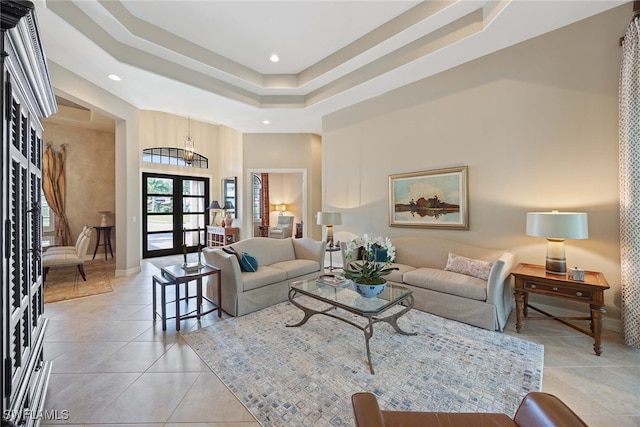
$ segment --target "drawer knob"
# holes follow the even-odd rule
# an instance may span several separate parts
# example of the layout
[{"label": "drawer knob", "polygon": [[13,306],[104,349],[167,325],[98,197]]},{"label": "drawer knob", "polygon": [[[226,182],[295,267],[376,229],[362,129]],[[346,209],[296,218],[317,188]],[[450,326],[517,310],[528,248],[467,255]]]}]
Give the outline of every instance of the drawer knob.
[{"label": "drawer knob", "polygon": [[558,291],[558,288],[556,287],[551,288],[554,290],[552,291]]},{"label": "drawer knob", "polygon": [[579,291],[577,291],[576,294],[576,296],[580,297],[583,296],[583,293]]},{"label": "drawer knob", "polygon": [[533,283],[530,287],[533,289],[537,288],[536,287],[535,283],[534,285]]}]

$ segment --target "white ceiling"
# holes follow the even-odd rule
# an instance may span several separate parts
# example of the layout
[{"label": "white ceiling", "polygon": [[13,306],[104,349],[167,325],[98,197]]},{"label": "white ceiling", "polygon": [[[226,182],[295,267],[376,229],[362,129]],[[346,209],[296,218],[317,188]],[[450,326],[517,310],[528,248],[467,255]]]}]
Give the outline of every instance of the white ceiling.
[{"label": "white ceiling", "polygon": [[[623,0],[590,1],[519,0],[379,1],[281,1],[77,0],[35,0],[41,36],[49,63],[66,69],[141,109],[162,111],[209,122],[223,124],[245,133],[266,132],[309,132],[321,134],[322,116],[512,45],[628,2]],[[113,72],[123,80],[116,83],[106,77]],[[270,62],[269,57],[275,53],[282,59],[277,63]]]}]

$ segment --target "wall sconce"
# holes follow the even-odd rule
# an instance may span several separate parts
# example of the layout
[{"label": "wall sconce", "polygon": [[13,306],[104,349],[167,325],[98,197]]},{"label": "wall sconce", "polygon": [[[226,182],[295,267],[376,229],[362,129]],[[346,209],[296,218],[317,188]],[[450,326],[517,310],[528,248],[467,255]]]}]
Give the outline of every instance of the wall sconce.
[{"label": "wall sconce", "polygon": [[286,211],[286,205],[284,204],[280,204],[275,206],[275,210],[279,212],[279,216],[282,216],[284,211]]},{"label": "wall sconce", "polygon": [[217,214],[217,210],[218,210],[222,209],[219,204],[220,203],[216,200],[215,200],[210,203],[210,204],[206,209],[210,210],[212,214],[211,219],[211,224],[215,226],[215,219]]},{"label": "wall sconce", "polygon": [[530,236],[547,238],[548,242],[545,267],[547,273],[558,275],[567,275],[566,263],[564,243],[564,239],[588,239],[588,222],[586,213],[564,212],[553,211],[551,212],[533,212],[527,213],[526,228],[526,234]]},{"label": "wall sconce", "polygon": [[317,212],[317,225],[325,225],[327,229],[327,234],[326,238],[327,244],[332,248],[334,244],[333,227],[335,225],[341,225],[341,213],[337,212]]}]

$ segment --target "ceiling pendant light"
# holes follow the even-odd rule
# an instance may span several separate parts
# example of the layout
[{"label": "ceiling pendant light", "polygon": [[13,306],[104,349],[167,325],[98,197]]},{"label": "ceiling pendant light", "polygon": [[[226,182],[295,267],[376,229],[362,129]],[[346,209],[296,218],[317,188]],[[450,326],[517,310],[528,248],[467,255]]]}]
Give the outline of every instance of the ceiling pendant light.
[{"label": "ceiling pendant light", "polygon": [[184,160],[187,165],[191,165],[193,161],[195,152],[195,142],[191,135],[190,130],[190,118],[188,118],[188,133],[184,140],[184,151],[183,156]]}]

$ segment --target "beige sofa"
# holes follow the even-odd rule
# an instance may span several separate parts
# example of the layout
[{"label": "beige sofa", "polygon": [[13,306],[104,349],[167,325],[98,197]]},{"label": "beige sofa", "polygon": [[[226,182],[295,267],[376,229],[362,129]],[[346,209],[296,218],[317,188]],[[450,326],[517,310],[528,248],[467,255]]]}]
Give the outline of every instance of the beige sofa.
[{"label": "beige sofa", "polygon": [[[242,271],[236,255],[226,253],[222,248],[207,248],[202,251],[206,262],[221,269],[222,295],[222,309],[232,316],[241,316],[287,300],[289,285],[292,281],[318,277],[324,270],[325,242],[304,238],[295,239],[289,238],[283,239],[259,238],[242,240],[231,245],[239,254],[246,252],[258,260],[258,268],[256,272]],[[207,288],[207,297],[217,302],[217,278],[210,276]]]},{"label": "beige sofa", "polygon": [[[402,237],[391,239],[396,249],[396,258],[392,266],[399,269],[386,276],[387,281],[405,286],[412,290],[415,298],[415,308],[433,314],[490,330],[503,330],[512,307],[513,292],[510,285],[509,276],[515,260],[514,254],[508,251],[487,249],[476,247],[453,241],[428,237]],[[475,260],[493,262],[487,280],[456,272],[445,270],[450,253]],[[343,242],[343,266],[354,260],[345,258]]]}]

